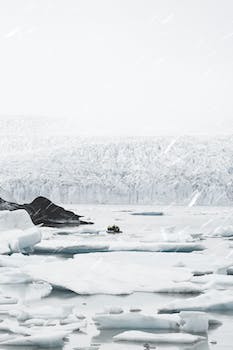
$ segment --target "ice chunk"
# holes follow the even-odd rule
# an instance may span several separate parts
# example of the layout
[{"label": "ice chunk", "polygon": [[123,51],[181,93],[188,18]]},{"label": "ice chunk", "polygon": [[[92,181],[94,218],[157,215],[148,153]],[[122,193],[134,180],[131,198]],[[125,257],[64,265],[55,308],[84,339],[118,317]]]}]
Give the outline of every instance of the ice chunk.
[{"label": "ice chunk", "polygon": [[64,319],[66,318],[72,313],[73,307],[72,305],[64,305],[56,307],[47,306],[29,307],[23,305],[15,309],[8,312],[10,316],[16,317],[18,320],[23,321],[34,318],[39,319],[44,319],[48,320],[53,319]]},{"label": "ice chunk", "polygon": [[233,288],[233,276],[229,275],[213,274],[208,274],[210,275],[197,276],[193,277],[192,282],[200,284],[203,284],[203,289],[208,289],[212,288],[217,289],[226,289]]},{"label": "ice chunk", "polygon": [[152,316],[139,313],[123,313],[125,314],[115,315],[108,314],[95,316],[93,319],[97,324],[97,328],[102,329],[147,329],[145,328],[152,329],[170,329],[175,330],[179,328],[180,318],[176,315],[156,315]]},{"label": "ice chunk", "polygon": [[0,254],[8,254],[13,252],[17,252],[30,251],[34,245],[40,242],[41,238],[41,234],[38,228],[34,226],[27,212],[23,210],[17,211],[0,211]]},{"label": "ice chunk", "polygon": [[195,343],[199,341],[203,341],[207,338],[203,337],[185,333],[168,333],[158,334],[150,333],[139,331],[127,331],[122,333],[121,333],[113,337],[114,341],[140,342],[159,343],[163,343],[184,344],[191,344]]},{"label": "ice chunk", "polygon": [[233,226],[231,225],[227,225],[229,226],[220,226],[215,229],[212,235],[212,236],[223,237],[229,237],[233,236]]},{"label": "ice chunk", "polygon": [[30,346],[36,346],[46,348],[50,347],[57,348],[63,346],[64,342],[64,338],[70,333],[66,331],[58,331],[54,332],[48,331],[44,331],[34,335],[16,337],[16,338],[0,342],[1,345]]},{"label": "ice chunk", "polygon": [[33,224],[29,215],[25,210],[20,210],[14,211],[2,210],[4,211],[0,211],[0,231],[1,233],[12,230],[17,229],[25,230],[34,227],[34,224]]},{"label": "ice chunk", "polygon": [[22,267],[24,266],[38,264],[42,262],[49,262],[59,260],[55,257],[51,256],[44,257],[35,255],[26,255],[19,253],[14,253],[9,256],[10,255],[0,255],[0,267]]},{"label": "ice chunk", "polygon": [[18,299],[8,296],[0,295],[0,305],[7,304],[16,304],[18,301]]},{"label": "ice chunk", "polygon": [[10,320],[5,320],[1,322],[0,323],[0,331],[4,331],[12,333],[14,333],[22,335],[31,335],[31,331],[26,327],[22,326],[19,326],[17,322]]},{"label": "ice chunk", "polygon": [[183,311],[224,311],[233,310],[233,291],[221,291],[211,290],[203,294],[196,297],[190,298],[183,300],[176,300],[170,303],[164,307],[159,309],[159,313],[171,313]]},{"label": "ice chunk", "polygon": [[0,270],[0,284],[18,284],[31,282],[32,280],[30,276],[22,271],[22,270],[18,268],[6,267],[1,267]]},{"label": "ice chunk", "polygon": [[179,315],[181,319],[181,329],[186,332],[197,333],[206,333],[208,330],[209,326],[209,322],[207,314],[203,312],[199,312],[193,311],[192,312],[188,311],[181,311]]},{"label": "ice chunk", "polygon": [[47,320],[39,318],[33,318],[26,320],[24,323],[24,325],[28,327],[39,326],[45,326],[47,321]]}]

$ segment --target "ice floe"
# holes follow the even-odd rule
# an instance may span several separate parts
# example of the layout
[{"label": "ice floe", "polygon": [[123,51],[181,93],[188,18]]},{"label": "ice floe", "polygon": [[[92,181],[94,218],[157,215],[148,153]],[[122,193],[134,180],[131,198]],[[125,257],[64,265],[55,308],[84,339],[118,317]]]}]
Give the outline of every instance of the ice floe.
[{"label": "ice floe", "polygon": [[17,298],[13,298],[13,297],[0,294],[0,305],[9,304],[15,304],[19,301],[18,300]]},{"label": "ice floe", "polygon": [[77,254],[74,258],[56,262],[42,263],[38,265],[24,266],[24,272],[31,276],[32,280],[43,280],[56,287],[70,290],[80,294],[129,294],[135,292],[156,292],[167,293],[171,292],[178,293],[197,293],[203,290],[195,284],[189,282],[192,276],[189,270],[185,269],[172,267],[168,268],[153,265],[149,259],[144,259],[144,264],[137,260],[138,254],[142,257],[142,254],[146,257],[146,253],[133,253],[129,254],[122,252],[110,253]]},{"label": "ice floe", "polygon": [[144,211],[145,212],[136,212],[130,213],[130,215],[139,216],[163,216],[164,214],[163,212],[159,212],[153,211],[148,212]]},{"label": "ice floe", "polygon": [[115,315],[108,314],[104,315],[98,315],[93,318],[97,325],[98,329],[154,329],[164,329],[177,330],[179,327],[180,320],[179,316],[175,315],[155,315],[153,316],[140,313],[123,313],[125,314]]},{"label": "ice floe", "polygon": [[45,348],[49,348],[51,347],[55,348],[62,347],[64,343],[64,342],[65,337],[70,333],[67,331],[61,331],[51,332],[51,330],[49,331],[43,331],[38,334],[31,335],[27,336],[18,336],[12,339],[7,340],[0,342],[0,345],[30,346],[37,346]]},{"label": "ice floe", "polygon": [[40,243],[35,246],[35,251],[42,253],[59,253],[74,254],[78,253],[99,252],[126,251],[137,251],[160,252],[184,252],[201,251],[205,249],[205,248],[202,244],[190,242],[147,242],[119,240],[117,241],[83,240],[65,240],[59,239],[53,238],[55,239],[44,240]]},{"label": "ice floe", "polygon": [[203,285],[203,289],[211,289],[209,288],[218,289],[232,289],[233,287],[233,277],[232,275],[212,274],[208,274],[210,275],[196,276],[192,278],[192,282]]},{"label": "ice floe", "polygon": [[159,313],[174,313],[182,311],[224,311],[233,310],[233,291],[222,291],[210,290],[204,294],[195,297],[182,300],[176,300],[163,307],[159,309]]},{"label": "ice floe", "polygon": [[12,267],[0,267],[0,284],[17,284],[28,283],[32,281],[31,277],[27,274],[22,271],[21,269]]},{"label": "ice floe", "polygon": [[141,331],[127,331],[122,333],[121,333],[113,337],[114,341],[138,342],[162,343],[184,344],[191,344],[195,343],[199,341],[203,341],[207,338],[200,336],[184,333],[167,333],[159,334],[149,333]]},{"label": "ice floe", "polygon": [[23,305],[19,305],[18,308],[15,308],[8,311],[8,314],[13,317],[15,317],[20,321],[26,321],[26,320],[35,318],[38,319],[44,319],[48,320],[53,319],[63,319],[67,318],[71,313],[72,315],[73,305],[63,305],[55,307],[49,306],[40,306],[32,308],[28,306]]},{"label": "ice floe", "polygon": [[206,313],[205,312],[191,311],[183,311],[179,313],[179,314],[181,321],[181,329],[186,332],[197,333],[205,333],[208,331],[209,327],[209,319]]},{"label": "ice floe", "polygon": [[233,226],[231,225],[227,225],[229,226],[219,226],[214,230],[212,234],[210,234],[210,236],[213,235],[211,236],[224,237],[232,237],[233,235]]}]

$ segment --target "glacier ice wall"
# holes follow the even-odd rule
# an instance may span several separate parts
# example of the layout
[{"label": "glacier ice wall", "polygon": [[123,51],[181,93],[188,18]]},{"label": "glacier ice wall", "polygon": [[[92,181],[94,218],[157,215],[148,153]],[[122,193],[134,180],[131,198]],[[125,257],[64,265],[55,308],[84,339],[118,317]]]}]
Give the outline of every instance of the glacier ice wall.
[{"label": "glacier ice wall", "polygon": [[64,203],[118,203],[161,204],[210,205],[231,205],[233,200],[233,136],[206,137],[202,136],[165,137],[133,138],[91,138],[77,136],[75,132],[71,132],[72,126],[63,125],[56,122],[41,123],[39,119],[7,118],[0,121],[0,195],[6,199],[22,202],[29,201],[39,195],[44,195],[57,202]]}]

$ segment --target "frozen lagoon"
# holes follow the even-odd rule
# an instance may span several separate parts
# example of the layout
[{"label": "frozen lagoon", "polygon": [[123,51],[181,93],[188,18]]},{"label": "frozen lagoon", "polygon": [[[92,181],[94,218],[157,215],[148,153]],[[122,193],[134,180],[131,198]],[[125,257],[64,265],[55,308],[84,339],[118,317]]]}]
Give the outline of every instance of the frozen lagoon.
[{"label": "frozen lagoon", "polygon": [[[83,213],[94,221],[95,225],[90,228],[81,228],[68,230],[40,229],[43,239],[41,245],[48,245],[69,243],[77,248],[77,242],[88,247],[104,242],[116,245],[124,250],[128,246],[133,244],[154,246],[158,243],[171,244],[193,244],[202,245],[207,249],[190,251],[189,253],[171,252],[162,253],[150,251],[136,252],[129,251],[106,252],[82,254],[74,258],[83,263],[87,262],[86,269],[94,254],[100,254],[101,261],[111,268],[111,260],[118,255],[120,274],[124,275],[125,268],[130,263],[147,268],[148,264],[157,270],[168,271],[174,269],[178,271],[184,269],[185,273],[198,274],[221,271],[221,267],[233,266],[233,257],[229,239],[233,235],[232,220],[233,209],[229,208],[197,207],[190,208],[184,207],[163,207],[142,206],[78,205],[71,208]],[[91,286],[94,295],[79,295],[69,290],[59,290],[55,289],[44,299],[39,298],[46,295],[45,288],[32,287],[32,283],[22,284],[1,284],[0,289],[4,295],[16,298],[33,309],[45,306],[52,306],[56,309],[59,305],[74,305],[75,313],[86,316],[86,324],[82,333],[74,332],[69,334],[64,344],[64,349],[108,349],[112,350],[143,349],[143,343],[117,343],[112,338],[126,329],[120,329],[104,330],[98,331],[92,318],[110,308],[122,308],[126,313],[132,309],[141,309],[144,314],[155,315],[158,310],[165,307],[175,300],[181,300],[196,296],[191,294],[137,292],[126,295],[117,295],[95,294],[93,288],[96,286]],[[233,309],[222,312],[221,310],[208,312],[211,317],[222,322],[221,326],[209,329],[206,340],[193,345],[171,344],[155,344],[158,349],[195,349],[199,350],[216,349],[231,349],[233,337],[231,327],[233,319]],[[53,252],[54,259],[39,249],[39,244],[33,257],[33,264],[26,264],[30,271],[33,265],[37,268],[39,264],[47,259],[54,260],[48,262],[54,264],[61,261],[65,263],[72,257],[73,251],[68,254],[61,251]],[[206,283],[201,283],[204,293],[216,288],[224,291],[233,289],[230,283],[209,283],[208,278]],[[123,232],[119,235],[108,235],[104,233],[107,226],[114,223],[120,226]],[[164,216],[129,215],[134,212],[152,212],[154,211],[164,211]],[[3,256],[1,264],[13,264],[14,257]],[[167,333],[168,330],[147,330],[150,333]],[[87,271],[90,279],[94,279],[97,269],[92,275]],[[8,349],[8,345],[0,345],[0,349]],[[85,270],[80,272],[83,280]],[[200,283],[195,283],[196,287],[200,287]],[[11,305],[11,309],[16,309],[15,305]],[[1,317],[8,319],[8,314]],[[75,281],[78,287],[80,281]],[[9,348],[16,350],[17,346]],[[18,270],[23,267],[14,267]],[[25,266],[22,270],[25,274]],[[72,274],[69,277],[72,282]],[[41,275],[39,279],[44,279]],[[120,282],[125,283],[124,279]]]}]

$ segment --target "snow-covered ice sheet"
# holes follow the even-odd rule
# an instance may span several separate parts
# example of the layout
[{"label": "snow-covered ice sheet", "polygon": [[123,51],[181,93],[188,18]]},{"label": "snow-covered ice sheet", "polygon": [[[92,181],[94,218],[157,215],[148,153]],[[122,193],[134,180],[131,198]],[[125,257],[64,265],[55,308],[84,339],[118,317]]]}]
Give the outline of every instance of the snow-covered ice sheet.
[{"label": "snow-covered ice sheet", "polygon": [[170,333],[158,334],[150,333],[139,331],[127,331],[122,333],[121,333],[113,337],[115,342],[116,341],[137,342],[161,343],[183,344],[193,344],[199,341],[203,341],[207,338],[200,336],[184,333]]}]

